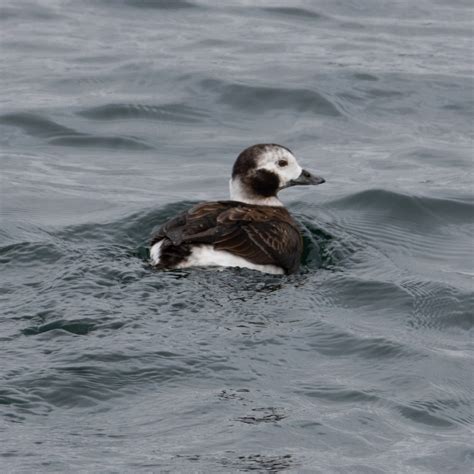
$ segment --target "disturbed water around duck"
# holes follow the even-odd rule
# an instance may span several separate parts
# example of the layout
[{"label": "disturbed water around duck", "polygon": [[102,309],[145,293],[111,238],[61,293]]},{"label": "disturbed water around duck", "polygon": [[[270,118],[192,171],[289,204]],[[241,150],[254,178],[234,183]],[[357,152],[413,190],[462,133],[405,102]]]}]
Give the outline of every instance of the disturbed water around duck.
[{"label": "disturbed water around duck", "polygon": [[[88,1],[83,4],[60,1],[8,2],[0,9],[0,20],[4,33],[0,139],[2,163],[0,253],[1,279],[0,464],[4,472],[80,471],[121,472],[242,472],[467,472],[472,466],[472,355],[473,291],[472,96],[468,2],[374,2],[296,2],[292,8],[277,2],[215,4],[204,1]],[[247,145],[268,140],[290,147],[302,165],[322,174],[328,182],[314,189],[287,189],[280,196],[302,227],[305,247],[301,271],[291,276],[272,276],[241,269],[155,272],[147,263],[147,240],[155,227],[201,200],[227,199],[227,183],[234,158]]]}]

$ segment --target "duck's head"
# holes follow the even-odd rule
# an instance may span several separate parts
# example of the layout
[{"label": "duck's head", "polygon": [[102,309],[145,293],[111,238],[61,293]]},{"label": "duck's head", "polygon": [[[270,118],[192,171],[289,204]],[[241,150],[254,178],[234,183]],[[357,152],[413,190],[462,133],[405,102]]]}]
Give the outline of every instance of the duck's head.
[{"label": "duck's head", "polygon": [[304,169],[298,164],[296,159],[290,150],[277,144],[257,144],[246,149],[240,153],[233,167],[230,183],[230,191],[231,199],[252,204],[280,206],[282,205],[277,196],[278,192],[283,189],[296,185],[317,185],[326,182],[323,178],[315,175]]}]

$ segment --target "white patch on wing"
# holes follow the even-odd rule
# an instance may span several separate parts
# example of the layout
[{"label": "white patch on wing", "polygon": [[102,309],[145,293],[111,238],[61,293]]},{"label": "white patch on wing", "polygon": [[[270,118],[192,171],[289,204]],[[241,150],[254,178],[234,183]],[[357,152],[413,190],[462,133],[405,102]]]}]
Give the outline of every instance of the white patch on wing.
[{"label": "white patch on wing", "polygon": [[178,264],[176,268],[186,268],[196,266],[210,266],[233,267],[238,267],[251,269],[266,273],[275,274],[284,274],[283,269],[274,265],[262,265],[254,264],[241,257],[232,254],[226,251],[216,250],[211,245],[201,245],[193,247],[191,255],[188,257],[182,263]]},{"label": "white patch on wing", "polygon": [[150,258],[152,261],[154,265],[158,265],[160,262],[161,251],[162,241],[159,241],[152,246],[150,250]]}]

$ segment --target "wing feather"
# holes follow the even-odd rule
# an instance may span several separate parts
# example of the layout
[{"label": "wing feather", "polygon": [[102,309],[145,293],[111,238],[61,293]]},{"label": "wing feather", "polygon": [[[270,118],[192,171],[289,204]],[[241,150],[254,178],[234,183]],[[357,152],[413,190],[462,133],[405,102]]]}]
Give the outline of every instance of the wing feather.
[{"label": "wing feather", "polygon": [[218,250],[224,250],[255,263],[264,265],[273,264],[281,267],[288,273],[292,273],[298,268],[303,247],[301,235],[295,222],[285,208],[262,206],[254,206],[232,201],[218,201],[199,204],[164,224],[152,238],[150,245],[164,239],[168,246],[199,244],[211,244]]}]

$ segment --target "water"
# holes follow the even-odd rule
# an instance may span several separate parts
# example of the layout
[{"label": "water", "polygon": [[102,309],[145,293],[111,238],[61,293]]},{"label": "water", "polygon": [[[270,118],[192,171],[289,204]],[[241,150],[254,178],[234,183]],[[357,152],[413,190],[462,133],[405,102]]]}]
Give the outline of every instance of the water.
[{"label": "water", "polygon": [[[473,191],[472,186],[472,9],[468,1],[297,1],[293,2],[236,0],[219,4],[206,0],[3,1],[0,12],[2,62],[0,115],[1,195],[0,444],[1,472],[235,472],[466,473],[472,468]],[[257,142],[277,142],[291,148],[302,164],[326,177],[323,187],[285,190],[281,197],[304,227],[305,253],[301,272],[287,278],[234,269],[157,272],[146,266],[147,240],[155,226],[199,200],[227,198],[227,182],[233,160],[242,149]]]}]

